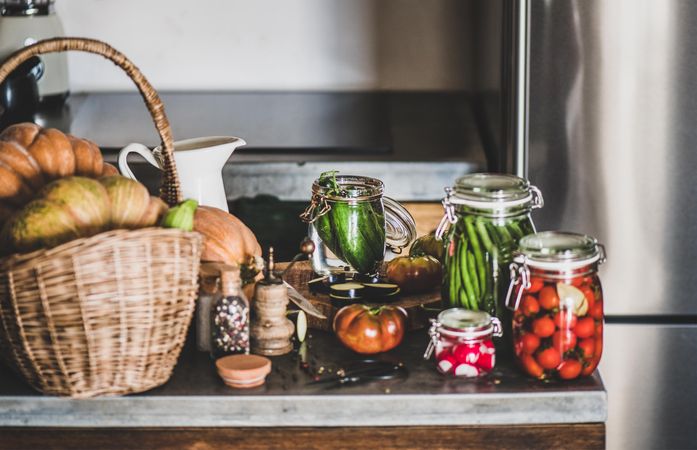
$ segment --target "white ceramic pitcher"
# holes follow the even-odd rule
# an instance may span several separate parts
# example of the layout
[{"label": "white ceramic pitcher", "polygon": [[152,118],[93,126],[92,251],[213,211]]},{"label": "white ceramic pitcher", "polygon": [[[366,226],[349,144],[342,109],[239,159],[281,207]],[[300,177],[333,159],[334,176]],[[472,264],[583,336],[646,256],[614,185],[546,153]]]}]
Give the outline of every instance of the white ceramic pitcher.
[{"label": "white ceramic pitcher", "polygon": [[[244,140],[236,137],[218,136],[209,136],[178,141],[174,143],[174,155],[181,186],[183,197],[197,200],[199,204],[216,207],[228,212],[227,199],[223,183],[222,170],[225,163],[236,148],[246,144]],[[158,168],[162,169],[162,160],[160,146],[152,150],[139,143],[130,143],[119,152],[118,161],[119,170],[126,177],[136,179],[127,162],[129,153],[136,153],[142,156],[148,162]]]}]

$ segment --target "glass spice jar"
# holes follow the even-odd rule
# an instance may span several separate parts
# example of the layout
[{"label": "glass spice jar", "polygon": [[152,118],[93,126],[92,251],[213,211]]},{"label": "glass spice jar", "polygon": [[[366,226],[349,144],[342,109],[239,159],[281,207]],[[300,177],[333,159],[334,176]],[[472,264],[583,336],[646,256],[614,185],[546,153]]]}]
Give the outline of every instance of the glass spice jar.
[{"label": "glass spice jar", "polygon": [[519,249],[510,268],[510,285],[507,297],[507,306],[514,310],[512,326],[514,351],[519,364],[526,373],[535,378],[542,379],[556,378],[566,380],[591,375],[598,365],[602,354],[604,317],[602,287],[598,275],[598,266],[606,260],[604,247],[594,238],[581,234],[551,231],[534,234],[521,239]]},{"label": "glass spice jar", "polygon": [[250,342],[249,319],[249,303],[242,290],[240,272],[239,268],[221,271],[221,291],[211,310],[211,355],[214,359],[233,354],[248,354]]},{"label": "glass spice jar", "polygon": [[441,296],[444,308],[455,307],[485,311],[503,321],[503,302],[508,284],[508,268],[521,237],[536,232],[531,217],[531,210],[543,207],[543,199],[539,190],[524,179],[513,175],[480,173],[467,175],[457,179],[454,188],[446,188],[446,196],[443,200],[445,214],[436,232],[436,238],[445,240],[444,270]]},{"label": "glass spice jar", "polygon": [[328,275],[333,271],[342,271],[348,266],[360,274],[375,275],[378,271],[387,251],[398,254],[416,238],[415,220],[404,207],[393,199],[383,196],[384,186],[383,182],[375,178],[351,175],[338,175],[333,171],[324,173],[312,184],[312,196],[310,204],[300,217],[305,222],[309,224],[309,235],[316,246],[311,258],[313,270],[319,274]]},{"label": "glass spice jar", "polygon": [[424,355],[424,359],[429,359],[434,351],[438,371],[444,374],[466,377],[477,377],[487,374],[492,371],[495,365],[495,356],[496,352],[492,338],[502,334],[501,324],[499,320],[482,311],[474,311],[462,308],[450,308],[439,313],[437,319],[433,320],[429,333],[431,339]]}]

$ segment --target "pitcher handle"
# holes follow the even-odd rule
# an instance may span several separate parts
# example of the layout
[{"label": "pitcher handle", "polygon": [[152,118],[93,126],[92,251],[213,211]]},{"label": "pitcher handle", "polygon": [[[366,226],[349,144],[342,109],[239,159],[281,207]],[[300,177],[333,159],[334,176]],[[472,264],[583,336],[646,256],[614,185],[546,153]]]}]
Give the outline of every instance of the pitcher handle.
[{"label": "pitcher handle", "polygon": [[118,163],[119,171],[126,177],[136,180],[135,176],[129,167],[127,162],[129,153],[136,153],[142,156],[147,162],[161,170],[161,166],[153,154],[151,150],[142,144],[138,143],[131,143],[120,150],[118,157]]}]

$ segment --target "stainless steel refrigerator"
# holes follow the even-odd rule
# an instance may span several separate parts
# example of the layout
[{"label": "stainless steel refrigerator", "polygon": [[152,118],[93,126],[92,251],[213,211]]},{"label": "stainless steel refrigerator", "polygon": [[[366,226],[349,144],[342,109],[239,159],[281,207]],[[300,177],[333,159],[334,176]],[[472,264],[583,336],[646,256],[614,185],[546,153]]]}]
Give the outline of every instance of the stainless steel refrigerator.
[{"label": "stainless steel refrigerator", "polygon": [[518,0],[505,3],[509,65],[504,79],[508,109],[504,113],[504,169],[527,176],[544,192],[546,205],[534,218],[539,229],[573,230],[596,236],[607,247],[608,263],[600,269],[605,292],[607,321],[604,353],[600,369],[608,391],[607,448],[635,449],[697,448],[697,32],[697,2],[689,0]]}]

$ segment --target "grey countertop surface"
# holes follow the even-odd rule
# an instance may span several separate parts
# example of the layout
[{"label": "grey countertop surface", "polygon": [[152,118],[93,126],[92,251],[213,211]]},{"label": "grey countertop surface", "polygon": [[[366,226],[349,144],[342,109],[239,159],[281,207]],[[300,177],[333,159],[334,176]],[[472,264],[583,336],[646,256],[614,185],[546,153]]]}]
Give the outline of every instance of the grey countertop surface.
[{"label": "grey countertop surface", "polygon": [[[406,379],[372,382],[349,386],[307,384],[313,379],[307,368],[301,366],[298,351],[273,359],[273,369],[264,386],[247,390],[237,390],[226,387],[218,377],[208,355],[195,350],[193,345],[186,346],[172,377],[168,383],[143,394],[83,400],[43,396],[33,391],[5,367],[0,370],[0,426],[101,427],[270,426],[357,426],[531,424],[604,422],[607,414],[607,396],[599,375],[566,383],[554,382],[542,383],[524,376],[515,368],[509,355],[500,355],[493,374],[475,380],[444,377],[435,370],[433,361],[421,360],[427,339],[424,331],[408,333],[400,347],[378,357],[404,362],[409,372]],[[311,330],[306,359],[313,371],[323,366],[326,373],[336,370],[349,361],[359,359],[358,355],[342,347],[332,334]]]}]

